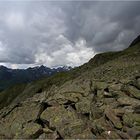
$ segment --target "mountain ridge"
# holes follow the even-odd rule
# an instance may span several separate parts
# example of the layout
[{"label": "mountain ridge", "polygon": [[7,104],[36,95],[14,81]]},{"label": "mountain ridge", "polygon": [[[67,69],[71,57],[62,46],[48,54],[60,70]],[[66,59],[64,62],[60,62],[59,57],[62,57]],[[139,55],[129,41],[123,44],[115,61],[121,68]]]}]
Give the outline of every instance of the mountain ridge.
[{"label": "mountain ridge", "polygon": [[28,83],[32,81],[36,80],[43,77],[44,76],[50,76],[58,72],[65,71],[67,71],[71,69],[71,67],[64,66],[62,67],[55,68],[51,68],[41,65],[43,66],[32,67],[32,68],[30,67],[26,69],[14,69],[8,68],[4,66],[0,66],[0,90],[6,89],[7,88],[13,85],[17,84]]},{"label": "mountain ridge", "polygon": [[[15,87],[11,93],[12,89],[6,92],[4,91],[0,93],[0,99],[4,99],[0,101],[0,105],[5,104],[1,101],[9,97],[10,102],[7,102],[0,111],[0,138],[20,138],[41,139],[140,139],[140,109],[139,111],[140,103],[140,42],[137,42],[136,44],[122,51],[116,52],[108,52],[97,55],[87,63],[79,67],[73,69],[67,72],[61,72],[54,75],[28,84]],[[12,97],[13,92],[15,97]],[[17,94],[16,91],[20,91]],[[7,95],[11,95],[11,98]]]}]

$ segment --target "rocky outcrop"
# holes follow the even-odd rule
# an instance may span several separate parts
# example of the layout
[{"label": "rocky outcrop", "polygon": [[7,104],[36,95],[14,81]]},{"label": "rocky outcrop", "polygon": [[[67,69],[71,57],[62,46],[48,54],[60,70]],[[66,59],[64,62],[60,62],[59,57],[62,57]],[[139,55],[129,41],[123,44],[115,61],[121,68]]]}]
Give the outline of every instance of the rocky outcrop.
[{"label": "rocky outcrop", "polygon": [[[96,80],[87,82],[86,88],[79,88],[84,82],[79,83],[79,87],[77,89],[74,84],[73,90],[68,89],[68,93],[64,89],[65,85],[67,88],[68,83],[58,88],[53,94],[46,92],[40,93],[18,104],[10,106],[1,110],[0,119],[0,138],[23,138],[46,139],[69,139],[73,138],[84,139],[130,139],[134,138],[137,139],[140,137],[140,109],[139,111],[140,103],[139,98],[140,91],[137,85],[139,78],[135,77],[130,80],[114,82],[108,82]],[[71,88],[75,81],[73,84],[71,82]]]}]

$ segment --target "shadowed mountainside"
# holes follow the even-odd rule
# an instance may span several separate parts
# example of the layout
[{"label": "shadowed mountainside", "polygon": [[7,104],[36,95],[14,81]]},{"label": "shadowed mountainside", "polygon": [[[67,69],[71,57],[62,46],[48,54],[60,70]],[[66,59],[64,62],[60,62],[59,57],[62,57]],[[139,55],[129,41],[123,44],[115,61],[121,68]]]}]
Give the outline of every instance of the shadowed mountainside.
[{"label": "shadowed mountainside", "polygon": [[2,66],[0,66],[0,90],[2,90],[7,89],[7,88],[12,86],[18,84],[28,83],[32,81],[37,80],[45,76],[47,77],[48,75],[48,77],[56,73],[64,71],[67,71],[71,69],[71,67],[69,67],[63,66],[65,67],[52,68],[52,69],[42,65],[42,66],[35,67],[26,69],[12,69]]}]

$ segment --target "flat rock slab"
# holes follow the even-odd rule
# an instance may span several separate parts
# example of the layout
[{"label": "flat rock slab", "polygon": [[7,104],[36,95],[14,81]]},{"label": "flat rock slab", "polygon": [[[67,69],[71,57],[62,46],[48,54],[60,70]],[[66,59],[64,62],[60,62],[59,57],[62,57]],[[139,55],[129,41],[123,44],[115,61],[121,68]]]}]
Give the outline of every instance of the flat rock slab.
[{"label": "flat rock slab", "polygon": [[19,107],[17,107],[8,114],[6,114],[8,115],[4,117],[6,118],[1,119],[0,124],[0,134],[1,134],[5,135],[9,137],[17,135],[15,134],[19,132],[22,130],[23,124],[27,124],[25,123],[36,120],[40,109],[40,105],[35,103],[27,102],[29,103],[26,103]]},{"label": "flat rock slab", "polygon": [[105,109],[105,114],[108,119],[112,122],[115,128],[120,129],[122,128],[122,124],[120,120],[116,115],[114,110],[108,107],[108,108]]},{"label": "flat rock slab", "polygon": [[77,115],[76,114],[73,110],[63,108],[65,107],[63,106],[59,106],[55,107],[50,107],[45,110],[41,115],[40,118],[44,120],[47,120],[50,124],[51,127],[63,127],[63,125],[73,122],[73,120],[77,119]]}]

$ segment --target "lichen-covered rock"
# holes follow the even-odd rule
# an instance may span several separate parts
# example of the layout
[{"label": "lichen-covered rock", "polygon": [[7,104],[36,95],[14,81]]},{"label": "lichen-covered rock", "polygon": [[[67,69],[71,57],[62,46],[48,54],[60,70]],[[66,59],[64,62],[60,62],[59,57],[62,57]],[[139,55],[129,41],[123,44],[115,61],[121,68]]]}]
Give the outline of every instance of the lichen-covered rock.
[{"label": "lichen-covered rock", "polygon": [[42,139],[40,140],[44,139],[42,140],[47,139],[51,139],[49,140],[54,139],[52,140],[56,139],[60,139],[58,138],[60,137],[56,131],[51,132],[53,133],[42,133],[38,138],[38,140]]},{"label": "lichen-covered rock", "polygon": [[100,136],[105,139],[120,139],[121,137],[114,131],[106,131],[102,133],[101,134]]},{"label": "lichen-covered rock", "polygon": [[136,87],[140,89],[140,77],[138,77],[136,81]]},{"label": "lichen-covered rock", "polygon": [[4,107],[4,108],[0,110],[0,119],[4,118],[6,116],[16,108],[21,106],[23,104],[17,103],[19,104],[12,104],[9,106],[8,107]]},{"label": "lichen-covered rock", "polygon": [[68,92],[66,93],[60,93],[56,94],[53,96],[47,99],[47,101],[50,105],[50,102],[55,101],[59,104],[62,105],[69,101],[74,102],[78,102],[81,97],[82,99],[82,97],[81,93],[72,92]]},{"label": "lichen-covered rock", "polygon": [[90,93],[91,87],[91,81],[88,79],[80,79],[79,77],[73,81],[71,80],[67,82],[62,86],[60,87],[58,93],[70,93],[71,92],[76,93],[80,93],[84,96],[86,96]]},{"label": "lichen-covered rock", "polygon": [[48,121],[51,127],[60,128],[58,127],[63,127],[63,126],[72,122],[74,122],[72,121],[78,119],[78,117],[74,111],[72,110],[74,109],[69,108],[65,109],[64,106],[57,106],[55,107],[50,107],[48,108],[42,113],[40,117],[42,118],[40,119],[46,120]]},{"label": "lichen-covered rock", "polygon": [[133,107],[134,113],[136,113],[140,114],[140,105]]},{"label": "lichen-covered rock", "polygon": [[82,94],[81,93],[73,92],[68,92],[66,93],[61,93],[61,94],[64,98],[65,100],[69,100],[74,102],[78,102],[81,97],[82,99]]},{"label": "lichen-covered rock", "polygon": [[132,98],[128,96],[123,96],[125,97],[121,97],[117,99],[118,102],[120,106],[130,106],[134,107],[140,105],[140,101],[137,99]]},{"label": "lichen-covered rock", "polygon": [[131,96],[135,98],[140,99],[140,91],[135,87],[131,85],[126,85],[123,87],[123,91],[130,95]]},{"label": "lichen-covered rock", "polygon": [[90,101],[84,102],[81,101],[79,102],[75,105],[78,113],[82,113],[82,114],[86,113],[90,113],[91,111],[90,107],[91,109]]},{"label": "lichen-covered rock", "polygon": [[129,112],[125,114],[124,113],[123,120],[124,125],[131,127],[136,126],[134,125],[140,126],[140,114],[137,114]]},{"label": "lichen-covered rock", "polygon": [[75,106],[78,113],[83,113],[81,114],[87,113],[91,113],[91,105],[93,97],[92,94],[91,96],[80,98],[79,102],[76,103]]},{"label": "lichen-covered rock", "polygon": [[104,97],[109,98],[115,97],[113,98],[117,97],[117,93],[119,92],[111,91],[104,91],[103,93]]},{"label": "lichen-covered rock", "polygon": [[44,92],[46,91],[39,93],[30,98],[28,98],[23,102],[30,102],[31,101],[32,102],[41,103],[45,101],[46,99],[46,92]]},{"label": "lichen-covered rock", "polygon": [[125,84],[129,85],[132,85],[138,89],[140,89],[140,76],[134,76],[136,77],[132,79],[132,80]]},{"label": "lichen-covered rock", "polygon": [[126,132],[120,131],[116,131],[117,133],[120,137],[120,138],[125,139],[130,139],[131,138]]},{"label": "lichen-covered rock", "polygon": [[117,108],[119,104],[120,103],[118,103],[116,98],[104,98],[103,101],[105,105],[109,105],[113,108]]},{"label": "lichen-covered rock", "polygon": [[84,130],[80,133],[78,133],[74,135],[73,135],[70,137],[66,137],[66,139],[96,139],[96,136],[92,133],[90,129],[86,129]]},{"label": "lichen-covered rock", "polygon": [[112,85],[111,83],[108,87],[110,92],[111,91],[120,91],[122,87],[122,84],[120,83],[114,83]]},{"label": "lichen-covered rock", "polygon": [[114,110],[108,107],[107,107],[105,111],[105,114],[108,119],[112,122],[115,128],[120,129],[122,128],[122,124],[120,120],[116,115]]},{"label": "lichen-covered rock", "polygon": [[127,128],[127,133],[131,138],[138,139],[140,135],[140,131],[136,130],[138,129],[132,128]]},{"label": "lichen-covered rock", "polygon": [[103,98],[103,100],[104,104],[109,105],[107,104],[111,104],[117,101],[116,100],[115,98]]},{"label": "lichen-covered rock", "polygon": [[85,129],[86,127],[86,123],[82,120],[79,118],[78,117],[75,111],[75,109],[74,111],[71,107],[65,108],[63,107],[65,106],[57,106],[55,107],[50,107],[44,111],[41,115],[41,119],[46,120],[49,122],[50,127],[55,128],[56,128],[57,132],[58,130],[59,132],[63,138],[68,138],[69,136],[69,138],[73,136],[74,135],[82,133]]},{"label": "lichen-covered rock", "polygon": [[62,127],[58,130],[63,138],[71,138],[75,135],[83,133],[84,129],[85,131],[86,125],[81,119],[76,119],[78,120],[72,120],[74,121],[68,124],[62,126],[64,127]]},{"label": "lichen-covered rock", "polygon": [[12,137],[16,135],[16,133],[20,132],[22,130],[23,124],[24,124],[31,121],[35,121],[37,119],[40,108],[40,104],[33,103],[27,102],[29,103],[26,103],[19,107],[14,108],[12,111],[3,118],[2,119],[0,122],[0,134],[6,135],[7,136]]},{"label": "lichen-covered rock", "polygon": [[96,106],[96,104],[92,103],[91,108],[91,120],[93,120],[101,118],[103,116],[104,110],[103,109]]},{"label": "lichen-covered rock", "polygon": [[119,108],[121,109],[113,109],[114,112],[116,116],[121,117],[124,115],[125,111],[123,108]]},{"label": "lichen-covered rock", "polygon": [[37,138],[41,135],[43,131],[41,126],[39,124],[31,122],[32,123],[28,123],[24,125],[22,130],[19,132],[17,132],[14,138],[16,139],[23,138],[27,138],[25,139],[29,138],[27,139],[31,138],[34,139],[32,138]]},{"label": "lichen-covered rock", "polygon": [[104,89],[108,87],[108,84],[106,82],[102,81],[96,81],[95,84],[96,89],[100,90]]},{"label": "lichen-covered rock", "polygon": [[93,133],[98,134],[99,134],[105,131],[109,131],[113,130],[113,129],[108,121],[105,121],[107,120],[103,117],[102,117],[99,119],[94,120],[91,124],[91,126],[93,129],[92,128]]}]

